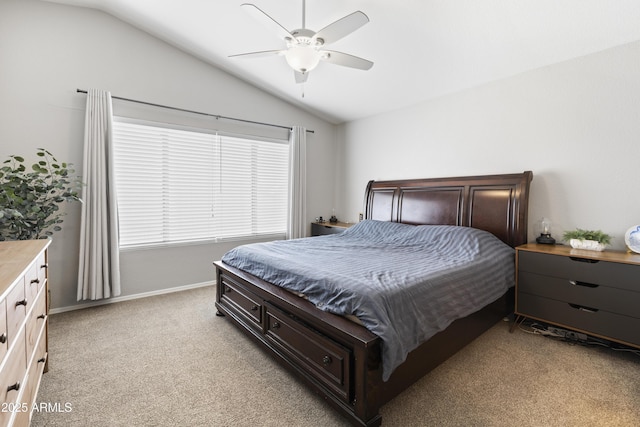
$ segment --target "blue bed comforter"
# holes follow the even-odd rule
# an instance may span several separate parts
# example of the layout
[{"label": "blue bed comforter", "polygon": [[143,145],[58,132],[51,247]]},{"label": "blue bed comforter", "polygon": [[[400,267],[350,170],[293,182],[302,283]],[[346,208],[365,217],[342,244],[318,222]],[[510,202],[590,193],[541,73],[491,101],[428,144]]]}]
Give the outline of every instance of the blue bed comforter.
[{"label": "blue bed comforter", "polygon": [[488,232],[468,227],[433,225],[416,226],[398,223],[364,220],[340,234],[244,245],[227,252],[221,260],[226,263],[281,287],[304,294],[319,309],[341,315],[355,315],[365,327],[382,339],[383,380],[387,380],[395,368],[405,360],[408,353],[455,320],[473,313],[503,295],[514,283],[514,250]]}]

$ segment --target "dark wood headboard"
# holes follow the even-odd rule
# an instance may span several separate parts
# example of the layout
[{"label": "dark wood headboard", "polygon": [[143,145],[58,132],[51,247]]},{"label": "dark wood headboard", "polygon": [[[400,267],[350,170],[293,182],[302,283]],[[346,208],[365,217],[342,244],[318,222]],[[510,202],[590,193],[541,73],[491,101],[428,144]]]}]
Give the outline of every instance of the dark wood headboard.
[{"label": "dark wood headboard", "polygon": [[370,181],[367,186],[365,197],[365,219],[398,222],[410,224],[436,224],[468,226],[488,231],[512,247],[527,243],[527,219],[529,188],[533,175],[530,170],[517,174],[513,174],[389,181]]}]

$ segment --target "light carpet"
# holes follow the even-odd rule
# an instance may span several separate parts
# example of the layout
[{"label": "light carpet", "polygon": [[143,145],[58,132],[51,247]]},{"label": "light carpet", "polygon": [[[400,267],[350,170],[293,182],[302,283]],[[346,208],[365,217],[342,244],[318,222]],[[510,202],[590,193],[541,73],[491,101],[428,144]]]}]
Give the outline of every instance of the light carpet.
[{"label": "light carpet", "polygon": [[[347,422],[321,399],[290,375],[224,318],[215,316],[215,288],[207,287],[58,314],[50,316],[49,372],[44,375],[37,400],[48,404],[49,410],[34,413],[32,426],[278,426],[347,426]],[[502,321],[382,408],[384,426],[640,426],[640,356],[627,352],[616,352],[606,348],[573,345],[518,330],[510,333],[508,323]]]}]

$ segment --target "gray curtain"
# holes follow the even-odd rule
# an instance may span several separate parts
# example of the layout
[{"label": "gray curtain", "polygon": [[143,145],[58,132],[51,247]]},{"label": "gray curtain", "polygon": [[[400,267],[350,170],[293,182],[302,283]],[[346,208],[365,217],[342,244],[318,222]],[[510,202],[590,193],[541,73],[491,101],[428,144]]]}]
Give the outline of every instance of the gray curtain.
[{"label": "gray curtain", "polygon": [[306,130],[304,127],[294,126],[290,134],[290,166],[289,189],[289,208],[287,238],[291,239],[305,237],[307,228],[306,213]]},{"label": "gray curtain", "polygon": [[96,300],[120,295],[120,279],[117,206],[113,168],[112,119],[112,104],[110,92],[90,89],[87,93],[84,142],[82,208],[78,281],[77,300]]}]

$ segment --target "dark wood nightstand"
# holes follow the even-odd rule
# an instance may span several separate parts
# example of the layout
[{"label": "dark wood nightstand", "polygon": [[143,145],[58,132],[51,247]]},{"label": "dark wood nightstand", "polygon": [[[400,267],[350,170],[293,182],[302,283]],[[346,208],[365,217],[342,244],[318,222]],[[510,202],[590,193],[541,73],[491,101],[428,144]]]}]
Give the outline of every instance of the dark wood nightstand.
[{"label": "dark wood nightstand", "polygon": [[640,348],[640,255],[620,251],[606,250],[602,252],[573,249],[569,246],[555,245],[528,244],[516,248],[516,315],[531,318],[627,345]]},{"label": "dark wood nightstand", "polygon": [[319,223],[314,221],[311,225],[311,236],[317,236],[331,234],[338,234],[344,231],[348,228],[355,224],[350,223],[336,222],[337,223],[325,222]]}]

